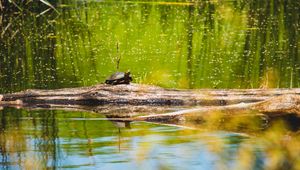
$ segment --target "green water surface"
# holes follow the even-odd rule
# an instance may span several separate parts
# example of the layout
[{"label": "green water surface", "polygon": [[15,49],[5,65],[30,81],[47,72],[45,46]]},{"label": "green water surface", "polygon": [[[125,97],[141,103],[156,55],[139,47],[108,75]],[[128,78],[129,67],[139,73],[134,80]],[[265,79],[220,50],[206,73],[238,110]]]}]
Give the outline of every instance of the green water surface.
[{"label": "green water surface", "polygon": [[284,1],[279,0],[265,1],[256,0],[246,1],[242,0],[226,1],[128,1],[53,0],[56,11],[41,2],[20,3],[17,7],[11,3],[7,2],[7,6],[1,14],[0,65],[0,92],[8,92],[31,88],[53,88],[85,86],[101,83],[112,73],[117,71],[117,62],[119,58],[119,71],[125,71],[130,70],[136,83],[153,84],[165,87],[182,88],[243,88],[276,87],[299,87],[300,74],[299,37],[299,2],[290,0]]}]

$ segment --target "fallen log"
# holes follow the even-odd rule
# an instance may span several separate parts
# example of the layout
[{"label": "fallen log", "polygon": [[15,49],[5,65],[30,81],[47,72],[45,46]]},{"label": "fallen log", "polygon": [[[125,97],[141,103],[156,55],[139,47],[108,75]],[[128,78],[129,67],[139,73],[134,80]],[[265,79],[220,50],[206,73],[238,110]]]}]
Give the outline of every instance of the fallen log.
[{"label": "fallen log", "polygon": [[9,94],[3,94],[1,102],[6,102],[19,100],[23,101],[22,105],[46,104],[67,105],[100,105],[113,104],[118,105],[122,104],[131,105],[186,105],[193,106],[197,105],[208,106],[215,106],[235,104],[243,102],[246,103],[250,103],[262,101],[272,97],[287,94],[300,95],[300,89],[234,89],[220,90],[214,89],[188,90],[166,89],[155,86],[134,84],[126,85],[117,85],[115,86],[103,84],[87,87],[46,90],[31,89],[20,92]]},{"label": "fallen log", "polygon": [[284,95],[272,97],[260,102],[248,103],[242,103],[224,106],[208,106],[182,110],[161,114],[155,114],[143,116],[136,118],[137,120],[150,121],[163,121],[167,122],[171,120],[174,121],[180,121],[188,119],[196,121],[194,120],[200,121],[204,119],[208,116],[216,113],[221,114],[228,116],[243,115],[252,115],[254,114],[259,115],[263,114],[271,117],[284,115],[289,114],[295,114],[300,116],[300,96],[298,95],[284,94]]},{"label": "fallen log", "polygon": [[[154,86],[134,84],[126,85],[119,85],[115,86],[103,84],[99,84],[91,87],[70,88],[50,90],[42,90],[32,89],[10,94],[6,94],[0,95],[0,105],[5,106],[14,106],[32,108],[55,109],[64,109],[83,110],[104,113],[109,117],[114,118],[131,118],[133,120],[159,121],[176,119],[180,120],[184,117],[202,117],[211,112],[224,112],[237,113],[243,110],[248,110],[270,115],[281,114],[295,113],[300,115],[299,106],[299,100],[300,89],[235,89],[219,90],[213,89],[189,90],[167,89]],[[184,107],[201,106],[201,107],[189,109]]]}]

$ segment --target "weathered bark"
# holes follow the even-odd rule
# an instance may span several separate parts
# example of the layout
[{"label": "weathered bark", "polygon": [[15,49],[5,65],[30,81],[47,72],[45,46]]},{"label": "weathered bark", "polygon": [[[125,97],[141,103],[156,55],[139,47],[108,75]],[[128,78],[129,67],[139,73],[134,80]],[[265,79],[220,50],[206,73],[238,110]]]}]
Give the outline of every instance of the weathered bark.
[{"label": "weathered bark", "polygon": [[100,84],[99,85],[88,87],[47,90],[34,90],[32,89],[16,93],[3,95],[2,102],[10,102],[18,100],[22,100],[23,105],[42,104],[51,104],[70,105],[74,104],[85,105],[126,104],[135,105],[188,105],[192,106],[197,105],[225,105],[241,103],[241,102],[248,103],[256,102],[265,100],[271,97],[286,94],[300,95],[300,89],[242,89],[220,90],[212,90],[208,89],[196,90],[188,90],[166,89],[154,86],[133,84],[129,85],[119,85],[115,86]]},{"label": "weathered bark", "polygon": [[288,114],[295,114],[300,116],[300,96],[295,94],[294,95],[288,94],[284,94],[284,95],[272,97],[260,102],[235,104],[226,106],[210,106],[181,110],[173,112],[162,114],[154,114],[145,116],[141,116],[135,119],[139,120],[150,121],[162,121],[169,122],[170,120],[174,122],[179,122],[186,119],[195,121],[201,121],[205,119],[209,115],[215,114],[215,113],[224,115],[228,116],[243,115],[259,115],[263,114],[271,117],[280,116]]},{"label": "weathered bark", "polygon": [[[59,89],[53,90],[28,90],[16,93],[0,95],[0,105],[36,108],[82,110],[91,111],[103,113],[109,117],[114,118],[121,118],[128,117],[132,120],[161,121],[166,120],[178,120],[195,117],[198,119],[212,112],[223,112],[230,115],[238,113],[245,110],[271,115],[293,113],[300,114],[300,89],[243,89],[213,90],[209,89],[193,90],[164,89],[159,87],[146,85],[140,85],[136,84],[111,86],[112,85],[99,84],[99,85],[88,87]],[[183,107],[199,106],[190,110]]]},{"label": "weathered bark", "polygon": [[253,109],[257,110],[260,112],[271,114],[293,113],[300,115],[300,96],[298,95],[293,95],[289,94],[291,95],[284,95],[276,97],[271,98],[261,102],[255,104],[250,108]]}]

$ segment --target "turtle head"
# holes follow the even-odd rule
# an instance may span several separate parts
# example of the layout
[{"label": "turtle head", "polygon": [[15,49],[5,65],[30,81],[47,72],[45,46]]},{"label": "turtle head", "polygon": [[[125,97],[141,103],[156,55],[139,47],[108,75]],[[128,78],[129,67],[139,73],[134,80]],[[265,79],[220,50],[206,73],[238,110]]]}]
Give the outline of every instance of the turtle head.
[{"label": "turtle head", "polygon": [[130,81],[132,81],[132,78],[130,74],[131,74],[130,71],[129,71],[125,72],[125,73],[124,77]]}]

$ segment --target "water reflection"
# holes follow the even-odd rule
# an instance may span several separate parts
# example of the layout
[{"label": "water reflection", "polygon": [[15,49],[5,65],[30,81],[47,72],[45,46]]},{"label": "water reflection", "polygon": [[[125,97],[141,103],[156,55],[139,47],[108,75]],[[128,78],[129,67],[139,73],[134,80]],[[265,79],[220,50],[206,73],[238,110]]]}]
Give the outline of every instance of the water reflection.
[{"label": "water reflection", "polygon": [[[57,70],[55,50],[56,39],[50,37],[55,34],[55,25],[53,21],[55,16],[47,14],[46,15],[38,16],[39,13],[41,13],[47,9],[44,5],[36,6],[36,4],[14,4],[7,1],[1,1],[4,7],[1,11],[0,18],[1,35],[0,42],[0,84],[1,92],[7,92],[16,91],[32,87],[41,88],[54,88],[57,80]],[[21,9],[27,9],[22,12]]]},{"label": "water reflection", "polygon": [[[239,0],[222,2],[210,1],[174,3],[177,1],[160,2],[120,1],[73,1],[65,0],[57,2],[52,1],[59,12],[59,14],[40,2],[30,2],[26,5],[21,2],[18,6],[27,10],[22,11],[11,3],[2,3],[7,7],[1,12],[0,67],[0,83],[1,92],[8,92],[31,88],[53,88],[90,85],[103,82],[107,76],[116,70],[116,57],[121,55],[120,70],[130,70],[134,74],[135,82],[142,83],[154,84],[166,87],[193,88],[241,88],[274,87],[299,87],[300,67],[298,50],[299,38],[298,19],[299,5],[297,1],[247,1]],[[119,43],[119,52],[115,49]]]},{"label": "water reflection", "polygon": [[[215,144],[215,139],[222,140],[228,140],[228,145],[240,143],[243,136],[238,135],[225,132],[202,134],[200,138],[197,133],[176,127],[171,127],[145,123],[131,123],[131,129],[120,126],[108,121],[97,121],[87,118],[95,118],[100,116],[87,113],[56,111],[29,111],[5,108],[1,113],[1,130],[1,168],[18,168],[25,167],[30,169],[35,168],[74,168],[78,167],[87,168],[101,168],[105,167],[110,168],[137,168],[141,167],[158,168],[165,166],[177,168],[184,165],[191,168],[196,167],[207,162],[206,161],[212,162],[217,160],[217,156],[208,149],[211,142]],[[202,148],[196,151],[194,149],[195,146]],[[212,167],[215,165],[205,164],[204,166]],[[235,150],[238,149],[234,147],[229,150]],[[200,141],[197,140],[203,137]]]},{"label": "water reflection", "polygon": [[128,122],[123,124],[98,119],[104,117],[98,114],[83,112],[57,111],[30,111],[5,108],[0,113],[1,122],[0,155],[0,163],[1,169],[21,168],[30,169],[38,169],[49,168],[53,169],[70,168],[104,168],[115,169],[119,168],[132,169],[148,168],[153,169],[205,169],[245,169],[283,168],[296,169],[299,165],[299,135],[285,128],[284,124],[275,124],[267,130],[248,134],[216,130],[203,126],[199,130],[142,122],[131,122],[128,129]]}]

